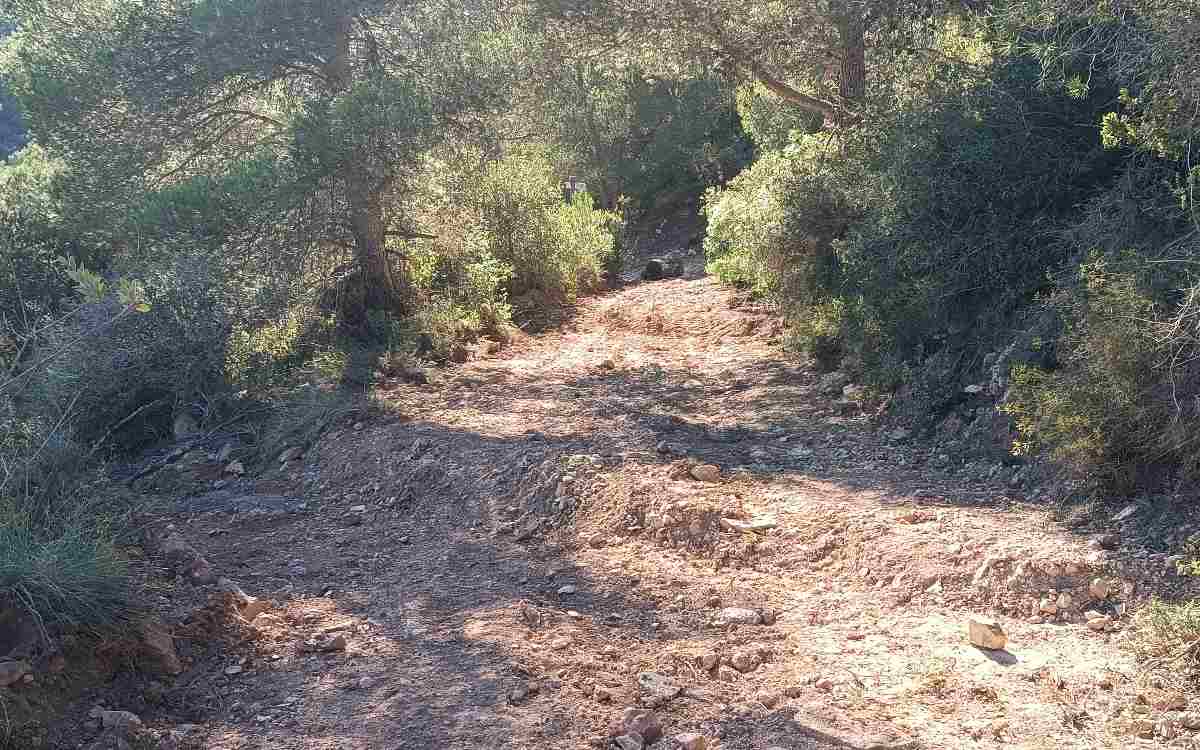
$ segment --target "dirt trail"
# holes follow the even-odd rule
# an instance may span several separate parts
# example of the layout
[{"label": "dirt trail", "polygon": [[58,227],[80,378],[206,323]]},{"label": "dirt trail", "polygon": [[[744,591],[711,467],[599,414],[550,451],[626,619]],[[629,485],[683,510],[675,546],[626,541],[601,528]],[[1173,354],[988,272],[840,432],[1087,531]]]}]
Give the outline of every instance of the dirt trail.
[{"label": "dirt trail", "polygon": [[[835,409],[815,374],[780,353],[776,321],[705,278],[642,284],[587,302],[568,326],[442,374],[431,385],[384,384],[381,415],[338,426],[282,472],[181,501],[168,517],[223,575],[276,604],[251,625],[237,625],[221,644],[182,646],[194,667],[170,686],[161,706],[141,706],[147,723],[195,720],[212,750],[398,750],[402,748],[604,748],[609,725],[628,706],[651,703],[670,737],[696,731],[724,750],[783,748],[1128,747],[1136,693],[1132,664],[1118,646],[1123,602],[1137,597],[1136,582],[1109,575],[1112,595],[1095,603],[1088,584],[1113,571],[1112,555],[1055,525],[1004,487],[968,481],[932,468],[928,450]],[[985,653],[968,645],[965,625],[972,614],[995,614],[1009,635],[1009,650]],[[717,621],[729,606],[765,612],[772,625],[722,625]],[[1090,631],[1079,613],[1095,609],[1114,616],[1117,632]],[[1042,596],[1070,595],[1059,613],[1030,622]],[[690,470],[695,463],[719,466],[720,482],[697,481]],[[728,519],[769,523],[766,533],[729,531]],[[310,651],[339,634],[346,649]]]}]

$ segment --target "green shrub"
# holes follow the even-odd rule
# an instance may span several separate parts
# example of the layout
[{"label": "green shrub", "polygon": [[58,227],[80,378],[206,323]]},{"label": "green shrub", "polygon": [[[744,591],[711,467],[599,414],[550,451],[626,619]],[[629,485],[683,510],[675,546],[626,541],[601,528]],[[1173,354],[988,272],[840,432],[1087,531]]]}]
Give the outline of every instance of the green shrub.
[{"label": "green shrub", "polygon": [[74,437],[85,445],[127,450],[136,448],[169,434],[173,415],[182,410],[199,416],[227,391],[226,347],[233,324],[227,312],[234,306],[223,295],[214,270],[204,257],[181,256],[163,270],[147,269],[141,279],[150,308],[146,314],[122,316],[120,304],[112,299],[83,305],[77,313],[44,332],[45,348],[67,351],[34,375],[36,398],[47,412],[66,411],[72,415]]},{"label": "green shrub", "polygon": [[709,272],[728,283],[740,285],[774,298],[791,309],[802,308],[828,300],[836,285],[837,262],[833,244],[854,218],[855,210],[847,196],[845,162],[838,161],[827,140],[810,135],[782,152],[769,152],[725,188],[710,190],[706,198],[707,232],[704,243]]},{"label": "green shrub", "polygon": [[512,270],[507,287],[511,298],[534,292],[544,298],[561,302],[573,301],[577,295],[595,290],[600,286],[608,260],[616,251],[616,231],[621,221],[616,214],[596,209],[590,195],[577,195],[570,204],[565,204],[552,163],[544,153],[536,150],[520,150],[489,166],[479,186],[475,199],[479,230],[488,254]]}]

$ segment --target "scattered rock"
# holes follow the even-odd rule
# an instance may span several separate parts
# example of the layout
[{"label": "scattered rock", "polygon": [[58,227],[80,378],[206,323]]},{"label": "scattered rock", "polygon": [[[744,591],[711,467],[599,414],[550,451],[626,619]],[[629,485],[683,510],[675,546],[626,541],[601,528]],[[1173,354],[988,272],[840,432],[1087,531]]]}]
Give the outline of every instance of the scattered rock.
[{"label": "scattered rock", "polygon": [[645,743],[643,738],[638,733],[630,733],[613,738],[613,743],[618,750],[643,750]]},{"label": "scattered rock", "polygon": [[703,482],[712,483],[717,483],[721,481],[721,473],[719,467],[709,464],[701,464],[691,468],[689,472],[693,479]]},{"label": "scattered rock", "polygon": [[246,475],[246,470],[243,463],[240,461],[233,461],[226,465],[224,469],[224,473],[227,474],[240,477]]},{"label": "scattered rock", "polygon": [[601,548],[605,546],[607,542],[607,536],[602,533],[598,532],[585,536],[584,539],[585,543],[590,547],[595,548]]},{"label": "scattered rock", "polygon": [[304,453],[303,449],[296,446],[285,449],[279,456],[277,461],[281,464],[286,464],[302,457]]},{"label": "scattered rock", "polygon": [[1186,713],[1181,718],[1181,723],[1184,728],[1194,731],[1196,730],[1200,730],[1200,713]]},{"label": "scattered rock", "polygon": [[657,281],[667,279],[683,277],[684,269],[682,262],[678,260],[665,260],[656,258],[648,261],[645,266],[642,273],[642,279],[645,281]]},{"label": "scattered rock", "polygon": [[651,707],[658,707],[677,697],[682,691],[682,687],[672,682],[667,676],[654,672],[641,672],[637,678],[638,684],[641,691],[643,703]]},{"label": "scattered rock", "polygon": [[30,665],[24,661],[6,661],[0,663],[0,688],[5,688],[15,684],[22,680],[26,674],[30,672]]},{"label": "scattered rock", "polygon": [[1107,598],[1110,592],[1110,588],[1108,584],[1104,579],[1098,578],[1092,580],[1089,586],[1089,593],[1095,600],[1103,600]]},{"label": "scattered rock", "polygon": [[720,525],[724,530],[736,533],[763,533],[778,526],[777,521],[773,516],[760,516],[747,521],[729,518],[720,518]]},{"label": "scattered rock", "polygon": [[1057,599],[1056,597],[1046,596],[1041,598],[1039,605],[1039,611],[1045,614],[1052,615],[1056,614],[1058,610]]},{"label": "scattered rock", "polygon": [[141,729],[143,726],[141,719],[136,715],[127,711],[118,711],[102,710],[98,712],[98,717],[104,729],[114,730],[123,733],[127,733]]},{"label": "scattered rock", "polygon": [[536,681],[519,685],[508,692],[507,699],[509,704],[514,705],[518,705],[529,697],[537,695],[540,691],[540,686]]},{"label": "scattered rock", "polygon": [[835,686],[834,682],[829,678],[825,677],[817,680],[814,685],[817,689],[826,692],[831,692]]},{"label": "scattered rock", "polygon": [[711,672],[713,670],[720,664],[720,658],[718,654],[714,653],[706,653],[701,656],[699,660],[701,668],[705,671]]},{"label": "scattered rock", "polygon": [[568,648],[572,645],[573,641],[569,636],[562,636],[554,638],[550,641],[549,646],[551,650],[558,651],[564,650]]},{"label": "scattered rock", "polygon": [[724,682],[735,682],[741,678],[741,673],[729,666],[723,665],[719,665],[716,676],[717,680]]},{"label": "scattered rock", "polygon": [[838,396],[842,394],[845,387],[850,384],[850,379],[846,374],[839,371],[835,371],[824,376],[820,379],[818,387],[820,392],[824,395],[833,396]]},{"label": "scattered rock", "polygon": [[992,619],[980,616],[973,616],[969,621],[968,628],[970,642],[975,646],[982,649],[995,650],[1003,649],[1007,644],[1007,636],[999,623]]},{"label": "scattered rock", "polygon": [[687,733],[674,736],[674,741],[679,750],[708,750],[709,744],[707,738],[702,735],[694,733]]},{"label": "scattered rock", "polygon": [[319,652],[326,653],[344,651],[347,647],[347,641],[344,635],[340,634],[331,634],[313,637],[307,640],[302,644],[301,650],[307,652]]},{"label": "scattered rock", "polygon": [[1094,611],[1090,611],[1085,614],[1086,626],[1093,631],[1101,632],[1109,629],[1112,625],[1112,619],[1108,616]]},{"label": "scattered rock", "polygon": [[217,453],[214,460],[218,463],[223,464],[229,461],[233,451],[233,444],[227,441]]},{"label": "scattered rock", "polygon": [[143,625],[141,629],[141,646],[143,654],[151,660],[159,671],[169,675],[177,675],[182,673],[184,669],[176,651],[172,634],[166,626],[157,622],[151,622]]},{"label": "scattered rock", "polygon": [[911,437],[911,431],[903,428],[898,428],[888,432],[887,438],[893,442],[901,442],[907,440]]},{"label": "scattered rock", "polygon": [[721,626],[734,625],[758,625],[762,623],[762,616],[758,611],[745,608],[729,607],[721,610],[718,615],[717,620],[717,624]]},{"label": "scattered rock", "polygon": [[623,735],[638,734],[644,742],[652,744],[662,736],[663,728],[661,722],[653,712],[645,709],[627,708],[619,719],[613,721],[609,729],[609,736],[614,738]]},{"label": "scattered rock", "polygon": [[735,653],[730,659],[730,664],[741,673],[748,673],[754,671],[761,663],[761,659],[757,653],[752,651],[744,650]]},{"label": "scattered rock", "polygon": [[272,604],[269,600],[253,597],[245,593],[236,582],[226,578],[220,578],[217,583],[218,587],[231,596],[240,616],[248,622],[252,622],[261,614],[269,610]]},{"label": "scattered rock", "polygon": [[572,585],[564,585],[557,590],[558,595],[571,595],[575,594],[577,590],[576,586]]},{"label": "scattered rock", "polygon": [[1155,725],[1153,721],[1145,718],[1140,718],[1132,721],[1129,726],[1130,733],[1142,738],[1151,739],[1154,737]]},{"label": "scattered rock", "polygon": [[1059,594],[1056,602],[1058,610],[1068,610],[1072,607],[1073,600],[1070,594],[1064,592]]}]

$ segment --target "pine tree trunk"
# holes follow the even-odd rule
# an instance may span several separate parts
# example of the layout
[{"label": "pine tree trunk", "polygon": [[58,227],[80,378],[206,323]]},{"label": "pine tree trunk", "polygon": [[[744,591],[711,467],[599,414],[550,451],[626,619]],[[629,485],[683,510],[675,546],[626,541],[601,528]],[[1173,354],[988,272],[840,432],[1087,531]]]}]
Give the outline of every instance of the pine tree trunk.
[{"label": "pine tree trunk", "polygon": [[[404,286],[388,256],[386,239],[387,223],[384,216],[383,195],[385,188],[370,168],[369,154],[354,152],[339,170],[346,194],[346,201],[353,244],[356,269],[342,293],[339,314],[341,325],[352,330],[360,330],[366,322],[370,311],[383,311],[401,315],[404,310]],[[334,47],[326,72],[334,94],[348,90],[353,80],[350,39],[353,18],[342,15],[334,21],[335,30]]]},{"label": "pine tree trunk", "polygon": [[842,54],[839,81],[839,92],[843,101],[852,105],[860,101],[865,97],[866,87],[865,46],[865,20],[860,12],[850,10],[837,21]]}]

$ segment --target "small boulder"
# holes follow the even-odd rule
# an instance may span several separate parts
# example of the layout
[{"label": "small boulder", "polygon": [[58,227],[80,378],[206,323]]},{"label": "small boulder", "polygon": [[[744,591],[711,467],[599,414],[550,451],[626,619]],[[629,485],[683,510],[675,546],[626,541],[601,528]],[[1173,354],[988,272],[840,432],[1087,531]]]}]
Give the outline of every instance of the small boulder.
[{"label": "small boulder", "polygon": [[662,723],[652,711],[634,708],[627,708],[619,719],[613,721],[609,729],[609,736],[615,738],[623,735],[638,734],[644,742],[652,744],[662,736],[663,730]]},{"label": "small boulder", "polygon": [[642,273],[642,279],[645,281],[655,281],[672,278],[678,278],[683,276],[684,270],[682,262],[677,260],[667,260],[655,258],[648,261],[645,266]]},{"label": "small boulder", "polygon": [[737,682],[741,677],[741,673],[729,666],[722,665],[718,667],[716,678],[722,682]]},{"label": "small boulder", "polygon": [[712,483],[717,483],[721,481],[721,473],[719,467],[709,464],[701,464],[691,468],[689,472],[693,479],[703,482]]},{"label": "small boulder", "polygon": [[847,375],[839,371],[835,371],[824,376],[820,379],[818,386],[819,391],[824,395],[833,396],[841,396],[845,387],[850,384],[850,380]]},{"label": "small boulder", "polygon": [[769,530],[777,527],[778,523],[775,517],[771,516],[760,516],[747,521],[730,518],[720,518],[720,524],[723,529],[730,532],[739,533],[764,533]]},{"label": "small boulder", "polygon": [[152,622],[143,625],[141,629],[141,646],[143,654],[162,672],[169,675],[178,675],[184,671],[182,663],[176,651],[173,637],[169,629],[160,623]]},{"label": "small boulder", "polygon": [[730,660],[730,664],[741,673],[748,673],[754,671],[761,663],[761,659],[757,653],[753,651],[744,650],[734,653]]},{"label": "small boulder", "polygon": [[969,621],[968,628],[969,637],[971,644],[981,649],[994,650],[1004,649],[1007,644],[1007,635],[999,624],[993,619],[974,615]]},{"label": "small boulder", "polygon": [[674,741],[679,750],[708,750],[709,744],[707,738],[703,735],[692,733],[687,733],[674,736]]},{"label": "small boulder", "polygon": [[718,625],[724,626],[729,625],[758,625],[762,623],[762,616],[758,611],[746,608],[732,607],[728,607],[721,610],[718,615],[717,620]]},{"label": "small boulder", "polygon": [[642,694],[642,702],[651,707],[658,707],[680,695],[682,691],[682,687],[672,682],[667,676],[654,672],[643,672],[638,675],[637,681]]},{"label": "small boulder", "polygon": [[1089,593],[1095,600],[1104,600],[1109,596],[1110,590],[1108,582],[1101,578],[1097,578],[1092,580],[1089,586]]},{"label": "small boulder", "polygon": [[1108,616],[1094,611],[1090,611],[1085,614],[1086,624],[1089,629],[1098,632],[1102,632],[1111,628],[1112,624],[1112,619]]},{"label": "small boulder", "polygon": [[645,743],[644,739],[638,733],[630,733],[613,738],[613,745],[619,750],[643,750]]}]

